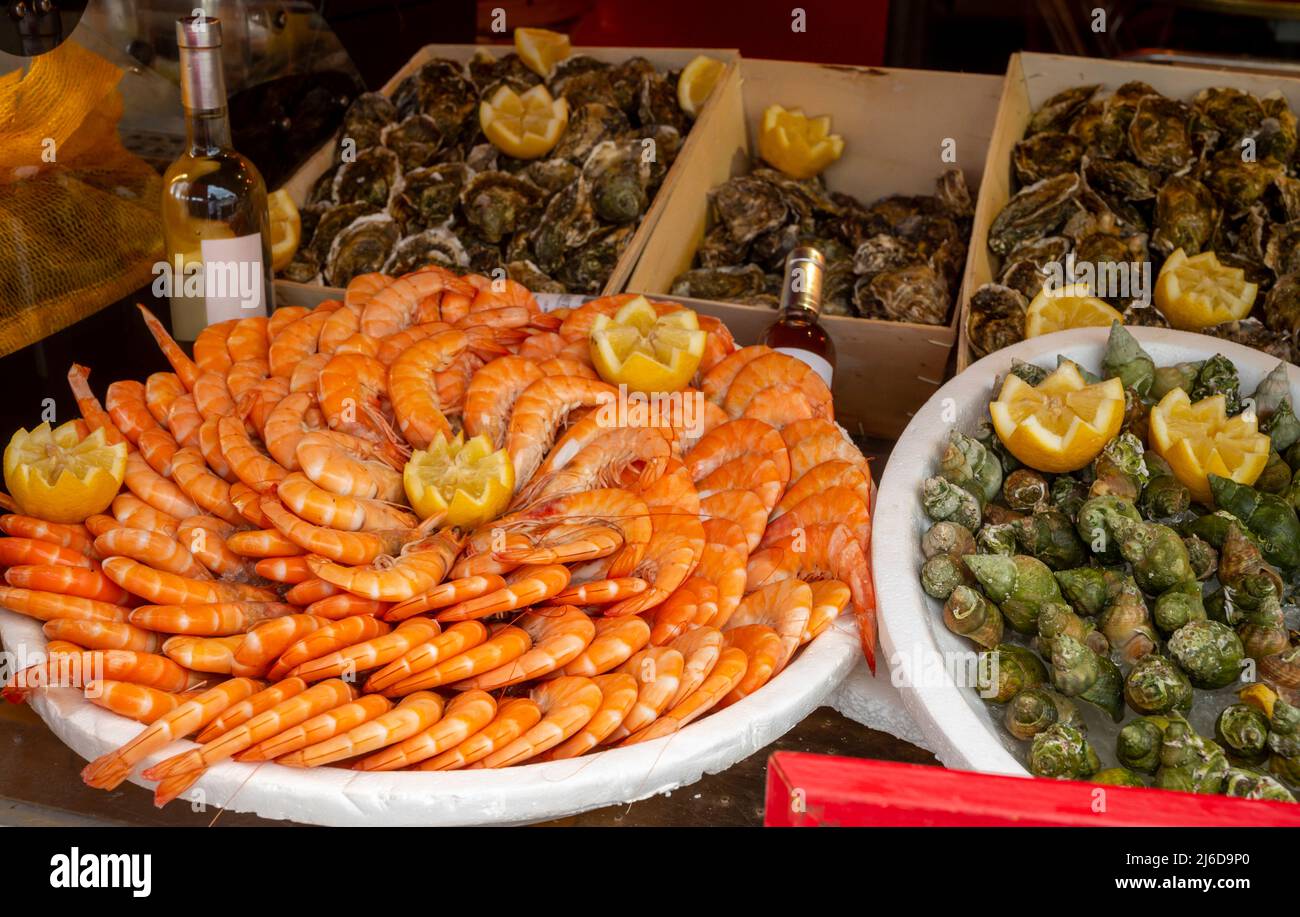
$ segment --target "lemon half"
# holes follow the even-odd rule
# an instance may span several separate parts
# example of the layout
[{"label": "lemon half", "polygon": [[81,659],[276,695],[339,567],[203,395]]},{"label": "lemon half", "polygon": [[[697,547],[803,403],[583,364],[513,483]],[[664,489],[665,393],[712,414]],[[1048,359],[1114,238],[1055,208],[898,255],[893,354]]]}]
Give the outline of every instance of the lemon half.
[{"label": "lemon half", "polygon": [[594,365],[603,380],[614,385],[625,384],[629,390],[645,393],[677,391],[687,386],[701,362],[707,340],[707,332],[700,330],[696,313],[687,309],[675,310],[659,316],[652,304],[643,297],[637,297],[620,308],[613,317],[601,315],[596,318],[590,336],[590,351]]},{"label": "lemon half", "polygon": [[31,431],[20,429],[14,433],[4,453],[4,477],[8,491],[24,513],[52,522],[75,523],[106,509],[118,493],[125,475],[127,456],[127,443],[108,444],[102,428],[81,439],[73,421],[52,429],[47,421]]},{"label": "lemon half", "polygon": [[553,99],[544,85],[539,84],[520,95],[507,85],[500,86],[489,100],[480,104],[480,125],[487,139],[501,151],[517,159],[536,159],[548,153],[558,142],[568,123],[568,108],[565,99]]},{"label": "lemon half", "polygon": [[1155,305],[1174,328],[1195,331],[1214,325],[1244,318],[1250,313],[1258,293],[1258,284],[1246,281],[1243,269],[1220,264],[1215,251],[1207,251],[1188,258],[1180,247],[1166,259],[1157,280],[1154,297]]},{"label": "lemon half", "polygon": [[1026,313],[1025,338],[1069,329],[1084,327],[1110,327],[1113,321],[1123,322],[1123,316],[1103,300],[1093,296],[1088,286],[1084,284],[1076,284],[1056,290],[1045,287],[1034,297]]},{"label": "lemon half", "polygon": [[465,442],[460,434],[450,441],[441,432],[426,450],[416,450],[405,465],[403,478],[408,500],[421,519],[445,515],[442,524],[468,529],[475,528],[498,517],[508,505],[514,486],[514,470],[506,449],[494,450],[488,435],[479,435]]},{"label": "lemon half", "polygon": [[699,55],[690,61],[680,74],[677,86],[677,97],[679,105],[686,114],[693,118],[697,117],[725,69],[724,62],[705,55]]},{"label": "lemon half", "polygon": [[1081,469],[1094,459],[1122,427],[1125,404],[1123,385],[1117,377],[1092,385],[1087,385],[1076,365],[1066,361],[1037,386],[1031,386],[1015,375],[1008,375],[997,400],[988,407],[998,437],[1016,458],[1033,469],[1053,473],[1064,473]]},{"label": "lemon half", "polygon": [[1152,449],[1167,461],[1176,476],[1199,502],[1213,506],[1213,500],[1207,475],[1215,474],[1245,485],[1253,485],[1267,465],[1270,448],[1270,437],[1258,432],[1257,420],[1250,411],[1229,418],[1226,414],[1226,401],[1222,393],[1193,403],[1185,390],[1175,387],[1152,409],[1150,415],[1150,440]]},{"label": "lemon half", "polygon": [[798,179],[815,177],[842,155],[844,146],[842,137],[830,133],[831,119],[826,115],[810,118],[799,109],[787,110],[775,104],[767,108],[763,116],[758,139],[759,156],[779,171]]}]

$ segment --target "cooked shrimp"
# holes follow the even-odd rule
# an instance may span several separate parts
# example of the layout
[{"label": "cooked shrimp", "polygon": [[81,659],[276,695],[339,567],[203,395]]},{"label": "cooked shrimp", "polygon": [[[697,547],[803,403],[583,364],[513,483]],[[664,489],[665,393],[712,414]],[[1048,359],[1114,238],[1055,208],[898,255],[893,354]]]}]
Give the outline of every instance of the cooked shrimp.
[{"label": "cooked shrimp", "polygon": [[467,621],[454,624],[433,638],[412,648],[370,676],[365,685],[367,692],[382,691],[420,673],[427,671],[443,661],[455,658],[486,641],[489,635],[488,629],[478,621]]},{"label": "cooked shrimp", "polygon": [[568,584],[570,577],[569,568],[561,564],[526,565],[510,573],[505,579],[505,585],[500,589],[476,598],[461,602],[437,613],[436,618],[440,621],[461,621],[491,616],[538,604],[554,596]]},{"label": "cooked shrimp", "polygon": [[284,378],[273,376],[260,381],[241,397],[237,406],[237,411],[254,429],[259,436],[265,438],[265,426],[271,413],[283,398],[289,394],[289,382]]},{"label": "cooked shrimp", "polygon": [[742,699],[767,683],[781,667],[784,656],[784,650],[780,636],[772,628],[762,624],[751,624],[728,629],[724,634],[725,646],[737,648],[744,652],[748,661],[744,677],[718,704],[719,708],[725,707]]},{"label": "cooked shrimp", "polygon": [[729,628],[739,627],[751,624],[763,624],[773,628],[782,639],[783,653],[778,669],[784,666],[799,646],[810,617],[812,604],[812,592],[808,584],[796,579],[788,579],[763,586],[745,596],[728,623]]},{"label": "cooked shrimp", "polygon": [[784,492],[786,481],[775,461],[770,458],[758,456],[743,456],[728,461],[696,483],[702,499],[721,491],[737,489],[748,490],[755,494],[769,511],[775,506]]},{"label": "cooked shrimp", "polygon": [[[531,648],[532,640],[526,631],[511,625],[504,625],[495,629],[487,640],[473,645],[459,654],[448,658],[439,655],[440,660],[428,668],[386,686],[382,691],[386,696],[400,696],[419,690],[462,681],[500,667],[520,657]],[[441,636],[425,645],[433,646],[441,640]],[[449,629],[448,633],[457,628],[458,624]]]},{"label": "cooked shrimp", "polygon": [[0,517],[0,531],[7,535],[49,542],[74,550],[89,557],[96,557],[92,539],[85,525],[56,523],[18,513],[10,513]]},{"label": "cooked shrimp", "polygon": [[442,320],[442,308],[455,306],[458,311],[468,307],[477,292],[468,282],[445,269],[433,265],[400,278],[376,292],[365,302],[361,315],[361,332],[371,337],[381,339],[422,322]]},{"label": "cooked shrimp", "polygon": [[422,618],[411,618],[392,631],[298,664],[289,672],[290,676],[299,677],[309,682],[339,675],[350,681],[355,680],[355,673],[381,667],[403,656],[414,647],[429,642],[441,632],[437,622]]},{"label": "cooked shrimp", "polygon": [[851,599],[851,593],[848,586],[837,580],[817,580],[810,584],[812,591],[812,606],[807,626],[801,638],[801,644],[809,642],[826,629],[848,605]]},{"label": "cooked shrimp", "polygon": [[452,606],[503,589],[507,581],[497,573],[488,575],[464,577],[445,581],[410,599],[396,604],[385,615],[386,620],[399,621],[416,614]]},{"label": "cooked shrimp", "polygon": [[273,492],[275,485],[287,477],[288,471],[261,452],[249,437],[242,423],[234,417],[221,417],[218,427],[222,449],[233,472],[243,484],[262,494]]},{"label": "cooked shrimp", "polygon": [[491,690],[507,687],[547,675],[558,670],[578,657],[594,639],[595,627],[590,618],[574,606],[558,606],[539,609],[521,616],[516,623],[533,638],[533,646],[523,655],[496,669],[483,673],[457,685],[456,688],[476,688]]},{"label": "cooked shrimp", "polygon": [[603,702],[603,695],[599,686],[591,679],[575,676],[561,676],[534,688],[529,695],[542,711],[542,719],[517,739],[486,757],[480,762],[483,767],[492,768],[511,766],[538,756],[569,738],[589,723]]},{"label": "cooked shrimp", "polygon": [[804,499],[834,487],[846,487],[853,491],[864,506],[869,508],[872,495],[871,479],[865,465],[840,459],[834,459],[816,465],[803,473],[798,479],[793,481],[772,510],[770,520],[775,521]]},{"label": "cooked shrimp", "polygon": [[318,403],[331,429],[374,441],[392,438],[392,416],[388,393],[387,368],[374,357],[359,353],[336,353],[320,372],[317,391]]},{"label": "cooked shrimp", "polygon": [[235,650],[236,674],[264,673],[282,653],[304,636],[329,623],[327,619],[310,614],[290,614],[282,616],[268,618],[256,623],[247,631]]},{"label": "cooked shrimp", "polygon": [[817,413],[812,403],[798,386],[788,383],[779,383],[760,390],[745,407],[741,416],[760,420],[779,430],[791,423],[816,417]]},{"label": "cooked shrimp", "polygon": [[327,428],[324,416],[317,406],[314,392],[293,392],[281,399],[267,417],[263,433],[266,447],[271,456],[279,465],[292,472],[300,469],[296,453],[298,444],[307,433]]},{"label": "cooked shrimp", "polygon": [[14,587],[81,597],[118,605],[125,605],[131,600],[127,593],[97,570],[58,564],[12,565],[4,574],[5,582]]},{"label": "cooked shrimp", "polygon": [[759,455],[775,463],[783,488],[790,478],[790,472],[788,451],[779,431],[763,422],[748,418],[740,418],[717,426],[699,440],[686,456],[684,460],[693,480],[699,482],[732,460],[745,457],[755,464]]},{"label": "cooked shrimp", "polygon": [[[461,548],[461,540],[454,530],[447,530],[422,538],[418,537],[419,529],[393,531],[381,533],[325,534],[335,530],[316,528],[301,522],[285,533],[303,546],[314,545],[310,550],[338,563],[311,557],[308,562],[316,576],[357,596],[385,602],[398,602],[410,599],[442,581]],[[382,555],[396,555],[371,568],[339,565],[369,563]],[[372,545],[378,548],[370,557],[364,557]],[[366,535],[374,539],[373,545],[364,541]],[[315,528],[315,533],[303,534],[307,528]]]},{"label": "cooked shrimp", "polygon": [[637,615],[618,618],[600,618],[594,622],[594,636],[588,645],[562,669],[564,675],[596,676],[617,668],[622,665],[649,642],[651,632],[648,624]]},{"label": "cooked shrimp", "polygon": [[767,509],[760,497],[748,490],[727,490],[716,492],[700,501],[700,513],[704,519],[724,519],[736,523],[744,533],[749,551],[756,549],[766,529]]},{"label": "cooked shrimp", "polygon": [[153,470],[138,452],[130,452],[127,457],[127,465],[124,480],[125,485],[135,496],[155,509],[176,518],[199,514],[200,510],[176,485]]},{"label": "cooked shrimp", "polygon": [[148,564],[156,569],[199,580],[212,578],[210,571],[196,560],[185,547],[174,539],[160,533],[128,528],[118,528],[96,537],[96,548],[103,556],[122,555]]},{"label": "cooked shrimp", "polygon": [[15,673],[0,691],[1,697],[18,704],[35,689],[45,687],[83,687],[92,680],[103,679],[140,684],[170,693],[182,690],[190,685],[190,674],[168,658],[156,654],[125,650],[87,650],[76,653],[48,655],[44,661]]},{"label": "cooked shrimp", "polygon": [[393,706],[392,701],[378,695],[366,695],[354,701],[317,715],[268,739],[235,756],[236,760],[246,762],[268,761],[346,733],[354,728],[390,711]]},{"label": "cooked shrimp", "polygon": [[236,667],[235,653],[243,638],[239,635],[210,638],[182,635],[167,638],[162,645],[162,652],[188,670],[223,675],[233,675]]},{"label": "cooked shrimp", "polygon": [[773,385],[786,384],[796,387],[808,400],[816,416],[833,420],[833,405],[831,392],[820,375],[804,362],[787,354],[777,352],[763,355],[747,363],[736,375],[727,389],[721,406],[733,417],[740,417],[750,402],[760,391]]},{"label": "cooked shrimp", "polygon": [[113,515],[120,524],[130,527],[158,531],[174,537],[177,532],[179,521],[177,517],[157,509],[132,494],[123,493],[115,497],[112,505]]},{"label": "cooked shrimp", "polygon": [[401,502],[405,495],[402,475],[390,464],[387,451],[365,440],[332,431],[314,431],[302,435],[295,451],[301,471],[317,485],[337,495],[368,499],[373,498],[389,502]]},{"label": "cooked shrimp", "polygon": [[231,550],[226,543],[226,539],[235,532],[230,523],[212,516],[193,516],[183,521],[178,530],[177,541],[189,550],[195,559],[207,569],[221,578],[247,580],[256,574],[256,570],[248,565],[244,559]]},{"label": "cooked shrimp", "polygon": [[264,316],[252,316],[237,321],[226,340],[227,351],[235,364],[248,360],[257,360],[266,361],[269,347],[269,319]]},{"label": "cooked shrimp", "polygon": [[381,616],[390,608],[392,603],[364,598],[344,592],[339,593],[313,602],[307,607],[306,612],[331,620],[335,620],[350,616],[366,615]]},{"label": "cooked shrimp", "polygon": [[582,606],[609,604],[640,594],[649,588],[649,584],[644,580],[637,577],[620,577],[594,580],[586,583],[576,584],[570,580],[570,584],[552,597],[557,604],[571,604]]},{"label": "cooked shrimp", "polygon": [[128,777],[135,764],[170,742],[187,736],[199,729],[229,706],[243,699],[261,687],[261,683],[249,678],[233,678],[179,705],[173,710],[160,718],[125,745],[96,759],[83,769],[82,778],[88,785],[103,789],[113,789]]},{"label": "cooked shrimp", "polygon": [[[306,555],[301,555],[292,557],[272,558],[265,558],[256,562],[255,567],[256,574],[266,579],[291,585],[295,585],[315,579],[306,561]],[[285,597],[290,597],[288,592]]]},{"label": "cooked shrimp", "polygon": [[315,395],[318,389],[318,381],[320,372],[332,358],[333,353],[322,353],[318,352],[301,361],[294,369],[290,377],[290,392],[309,392]]},{"label": "cooked shrimp", "polygon": [[418,518],[406,511],[379,500],[367,500],[333,494],[318,486],[300,472],[293,472],[276,486],[276,494],[293,512],[303,519],[314,524],[345,531],[381,531],[416,527],[419,523]]},{"label": "cooked shrimp", "polygon": [[716,628],[705,626],[692,629],[676,638],[668,645],[683,655],[684,664],[681,678],[677,692],[669,703],[670,709],[698,688],[704,681],[718,661],[723,647],[723,634]]},{"label": "cooked shrimp", "polygon": [[444,700],[433,692],[418,692],[405,698],[393,709],[347,731],[278,758],[277,763],[297,767],[315,767],[364,754],[399,743],[424,730],[441,718],[444,710]]},{"label": "cooked shrimp", "polygon": [[717,615],[718,588],[714,583],[702,576],[692,575],[685,580],[665,601],[654,609],[653,626],[650,641],[656,645],[665,645],[692,628],[710,623]]},{"label": "cooked shrimp", "polygon": [[529,698],[509,698],[502,701],[497,707],[495,715],[488,724],[453,747],[418,765],[417,770],[451,770],[461,768],[480,760],[498,749],[503,748],[539,722],[542,716],[541,708]]},{"label": "cooked shrimp", "polygon": [[224,602],[201,605],[153,605],[137,607],[130,612],[127,620],[134,625],[162,633],[198,636],[229,636],[243,633],[262,620],[297,613],[299,608],[292,605],[274,602]]},{"label": "cooked shrimp", "polygon": [[172,712],[188,698],[182,695],[163,691],[144,685],[103,679],[88,682],[83,691],[87,700],[116,714],[130,718],[147,725]]},{"label": "cooked shrimp", "polygon": [[669,647],[649,647],[632,656],[617,670],[636,677],[639,687],[637,700],[622,722],[606,739],[606,743],[618,742],[654,721],[667,707],[676,694],[680,684],[685,661],[681,653]]},{"label": "cooked shrimp", "polygon": [[735,351],[718,362],[704,373],[700,381],[700,387],[707,399],[721,406],[726,394],[737,374],[751,362],[762,356],[774,353],[772,349],[764,345],[751,345]]},{"label": "cooked shrimp", "polygon": [[328,314],[319,332],[317,346],[320,353],[333,354],[337,352],[342,344],[360,332],[360,322],[361,308],[345,305],[341,308],[337,309]]},{"label": "cooked shrimp", "polygon": [[159,425],[148,408],[143,384],[133,380],[118,380],[109,385],[105,398],[105,406],[115,425],[132,444],[137,443],[140,434],[149,429],[158,429]]},{"label": "cooked shrimp", "polygon": [[180,447],[171,434],[159,426],[141,432],[136,442],[137,449],[151,468],[163,477],[170,477],[172,473],[172,461],[176,452]]},{"label": "cooked shrimp", "polygon": [[268,678],[275,680],[282,678],[294,668],[357,644],[388,634],[392,627],[370,615],[359,615],[346,617],[326,624],[310,632],[283,651],[268,673]]},{"label": "cooked shrimp", "polygon": [[214,372],[223,375],[230,367],[232,363],[227,346],[227,340],[239,319],[229,319],[205,327],[196,337],[193,348],[195,361],[202,372]]},{"label": "cooked shrimp", "polygon": [[426,448],[440,433],[450,439],[452,431],[444,416],[447,406],[440,399],[433,376],[450,368],[468,346],[468,338],[463,332],[452,330],[438,333],[411,346],[394,361],[388,371],[388,391],[398,428],[406,439],[417,448]]},{"label": "cooked shrimp", "polygon": [[40,539],[20,537],[0,538],[0,566],[36,564],[60,564],[91,569],[95,568],[94,561],[79,550],[63,547],[58,544]]},{"label": "cooked shrimp", "polygon": [[496,449],[505,446],[511,413],[515,401],[531,384],[544,377],[534,361],[518,356],[503,356],[489,362],[475,373],[465,393],[463,419],[465,431],[469,437],[487,433]]},{"label": "cooked shrimp", "polygon": [[525,506],[547,497],[604,487],[647,486],[661,474],[671,453],[669,441],[657,430],[643,427],[610,428],[583,447],[558,469],[544,474],[539,471],[532,480],[518,490],[514,505]]},{"label": "cooked shrimp", "polygon": [[60,618],[113,622],[126,621],[127,609],[120,605],[83,597],[7,586],[0,588],[0,605],[8,610],[44,621]]},{"label": "cooked shrimp", "polygon": [[348,284],[345,293],[343,304],[351,310],[360,310],[369,300],[375,294],[389,285],[394,281],[393,277],[377,272],[358,274]]},{"label": "cooked shrimp", "polygon": [[819,524],[843,524],[849,526],[866,555],[870,549],[871,527],[871,515],[861,498],[850,488],[836,486],[812,494],[793,506],[778,519],[769,524],[760,545],[770,545],[798,529]]},{"label": "cooked shrimp", "polygon": [[154,569],[129,558],[120,556],[106,558],[102,565],[104,574],[127,591],[154,604],[198,604],[233,601],[276,601],[277,597],[273,592],[249,585],[210,580],[197,580]]},{"label": "cooked shrimp", "polygon": [[188,390],[192,391],[194,383],[200,373],[198,365],[188,357],[167,331],[160,321],[143,305],[137,304],[148,329],[176,374]]},{"label": "cooked shrimp", "polygon": [[[225,544],[233,553],[246,558],[271,558],[300,556],[305,553],[303,549],[272,527],[271,529],[238,531],[228,536]],[[232,500],[238,502],[239,498],[232,493]],[[269,520],[265,520],[269,526]]]},{"label": "cooked shrimp", "polygon": [[723,649],[714,668],[699,688],[683,699],[652,723],[626,740],[622,744],[629,745],[651,740],[674,733],[715,706],[742,681],[748,666],[748,659],[744,651],[737,647],[728,647]]},{"label": "cooked shrimp", "polygon": [[203,744],[247,722],[257,715],[306,690],[307,684],[300,679],[284,679],[253,693],[244,699],[230,706],[203,728],[194,738],[197,743]]},{"label": "cooked shrimp", "polygon": [[558,429],[576,408],[612,405],[617,395],[617,390],[607,383],[580,377],[560,376],[541,378],[530,384],[515,400],[506,439],[506,445],[515,467],[516,482],[520,486],[529,480],[551,447]]},{"label": "cooked shrimp", "polygon": [[272,337],[268,350],[268,369],[271,374],[289,380],[296,365],[303,360],[317,352],[319,339],[324,325],[337,312],[325,312],[311,311],[293,321]]},{"label": "cooked shrimp", "polygon": [[88,649],[122,649],[143,652],[154,652],[160,648],[160,641],[157,634],[135,627],[124,621],[59,618],[47,621],[43,626],[43,632],[49,640],[67,640]]},{"label": "cooked shrimp", "polygon": [[230,525],[243,525],[245,520],[231,501],[229,484],[209,470],[203,457],[197,450],[186,448],[177,451],[173,458],[173,479],[185,495],[204,512],[218,517]]},{"label": "cooked shrimp", "polygon": [[444,711],[442,717],[419,733],[364,758],[354,765],[355,769],[369,771],[386,771],[413,766],[458,745],[487,726],[493,718],[497,709],[496,701],[484,691],[470,690],[453,698]]}]

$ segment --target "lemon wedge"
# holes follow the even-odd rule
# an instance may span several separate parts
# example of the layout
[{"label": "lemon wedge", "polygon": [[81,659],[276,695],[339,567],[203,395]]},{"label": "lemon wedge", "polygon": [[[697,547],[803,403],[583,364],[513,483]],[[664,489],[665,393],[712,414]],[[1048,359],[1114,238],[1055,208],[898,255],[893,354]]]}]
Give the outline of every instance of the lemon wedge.
[{"label": "lemon wedge", "polygon": [[442,524],[467,529],[475,528],[498,517],[508,505],[514,486],[514,470],[506,449],[494,450],[488,435],[479,435],[466,442],[460,434],[450,441],[441,432],[426,450],[415,450],[405,465],[403,479],[408,500],[421,519],[443,516]]},{"label": "lemon wedge", "polygon": [[1065,473],[1083,468],[1099,454],[1105,445],[1119,433],[1123,423],[1125,403],[1123,385],[1117,377],[1088,386],[1075,364],[1066,361],[1037,386],[1031,386],[1012,373],[1007,376],[998,398],[988,406],[994,427],[1001,441],[1018,460],[1036,470],[1052,473]]},{"label": "lemon wedge", "polygon": [[1193,403],[1185,390],[1175,387],[1150,412],[1150,447],[1167,462],[1176,476],[1199,502],[1212,506],[1213,502],[1208,476],[1214,474],[1245,485],[1254,484],[1267,465],[1271,439],[1258,431],[1256,419],[1250,411],[1230,417],[1226,416],[1226,401],[1221,393]]},{"label": "lemon wedge", "polygon": [[677,391],[687,386],[701,361],[707,339],[707,332],[700,330],[696,313],[687,309],[675,310],[659,316],[652,304],[643,297],[638,297],[623,305],[613,317],[601,315],[596,318],[590,336],[590,350],[594,366],[602,379],[614,385],[625,384],[629,390],[646,393]]},{"label": "lemon wedge", "polygon": [[548,80],[553,73],[556,64],[569,56],[571,48],[569,36],[549,30],[536,28],[516,28],[514,32],[514,43],[516,51],[525,65],[534,72]]},{"label": "lemon wedge", "polygon": [[1243,269],[1220,264],[1215,251],[1207,251],[1188,258],[1180,247],[1166,259],[1157,280],[1154,297],[1155,305],[1174,328],[1194,331],[1214,325],[1244,318],[1250,313],[1258,293],[1258,284],[1246,281]]},{"label": "lemon wedge", "polygon": [[558,142],[568,123],[568,108],[565,99],[553,99],[546,87],[540,84],[519,95],[507,85],[502,84],[491,97],[480,104],[480,124],[484,134],[492,144],[507,155],[520,159],[536,159],[548,153]]},{"label": "lemon wedge", "polygon": [[798,179],[815,177],[842,155],[844,146],[842,137],[830,133],[831,119],[825,115],[811,119],[799,109],[788,110],[774,103],[765,110],[762,120],[758,140],[759,155],[772,166],[784,173]]},{"label": "lemon wedge", "polygon": [[80,437],[74,420],[51,430],[50,423],[42,423],[31,431],[20,429],[14,433],[4,453],[4,476],[7,489],[24,513],[52,522],[73,523],[105,510],[119,492],[126,471],[127,447],[125,443],[109,444],[102,430],[96,430],[84,438]]},{"label": "lemon wedge", "polygon": [[705,55],[699,55],[690,61],[680,74],[677,86],[677,96],[679,105],[686,114],[693,118],[697,117],[725,69],[724,62]]},{"label": "lemon wedge", "polygon": [[1076,284],[1057,289],[1043,288],[1033,299],[1026,313],[1025,337],[1029,338],[1058,331],[1083,327],[1110,327],[1113,321],[1123,322],[1122,315],[1103,300],[1093,296],[1088,286],[1084,284]]},{"label": "lemon wedge", "polygon": [[279,189],[268,196],[268,207],[270,219],[272,264],[273,270],[278,272],[291,263],[300,243],[301,235],[301,222],[298,210],[286,189]]}]

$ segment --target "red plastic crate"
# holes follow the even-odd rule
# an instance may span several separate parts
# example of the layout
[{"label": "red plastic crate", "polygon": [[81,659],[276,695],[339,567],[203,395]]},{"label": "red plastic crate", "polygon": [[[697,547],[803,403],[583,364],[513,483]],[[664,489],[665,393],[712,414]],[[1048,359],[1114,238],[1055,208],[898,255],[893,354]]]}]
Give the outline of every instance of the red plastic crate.
[{"label": "red plastic crate", "polygon": [[853,826],[923,827],[934,826],[1236,826],[1300,827],[1300,804],[1244,800],[1221,796],[984,774],[930,766],[780,751],[769,758],[764,824],[774,827]]}]

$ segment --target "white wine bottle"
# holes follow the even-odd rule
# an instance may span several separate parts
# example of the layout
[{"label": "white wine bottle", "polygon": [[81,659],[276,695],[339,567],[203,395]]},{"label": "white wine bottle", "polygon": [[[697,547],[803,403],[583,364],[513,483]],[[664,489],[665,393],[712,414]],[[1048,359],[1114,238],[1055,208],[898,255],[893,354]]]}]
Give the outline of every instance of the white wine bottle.
[{"label": "white wine bottle", "polygon": [[818,320],[821,306],[825,261],[821,252],[809,245],[792,249],[786,260],[779,318],[764,331],[763,343],[778,351],[795,357],[813,368],[827,385],[831,387],[836,358],[834,342]]},{"label": "white wine bottle", "polygon": [[267,315],[272,305],[270,230],[266,186],[254,164],[232,148],[221,57],[222,33],[220,20],[200,15],[178,19],[176,29],[186,130],[186,149],[165,172],[162,211],[167,259],[172,276],[171,307],[173,334],[179,340],[192,341],[205,326],[227,319]]}]

